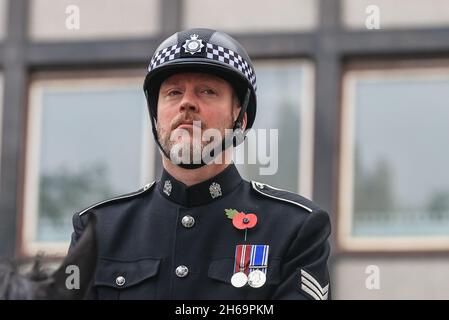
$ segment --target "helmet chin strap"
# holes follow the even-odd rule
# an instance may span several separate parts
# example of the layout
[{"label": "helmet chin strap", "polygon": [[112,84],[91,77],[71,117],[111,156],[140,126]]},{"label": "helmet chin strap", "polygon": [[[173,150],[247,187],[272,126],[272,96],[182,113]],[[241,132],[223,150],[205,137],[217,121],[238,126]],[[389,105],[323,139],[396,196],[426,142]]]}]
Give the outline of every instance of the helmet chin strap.
[{"label": "helmet chin strap", "polygon": [[[218,153],[215,155],[215,148],[211,150],[210,155],[211,160],[215,159],[216,157],[232,145],[235,147],[236,146],[243,142],[245,138],[245,134],[242,127],[243,125],[243,118],[248,106],[251,92],[249,87],[247,89],[244,100],[241,109],[237,118],[234,123],[232,134],[224,137],[221,143],[221,147]],[[156,125],[155,117],[150,113],[150,118],[152,126],[152,130],[154,138],[159,148],[165,157],[171,161],[170,156],[163,148],[159,141],[157,132]],[[187,163],[189,164],[181,163],[173,163],[178,166],[185,169],[197,169],[206,165],[202,158],[200,163]],[[145,94],[147,95],[147,101],[149,101],[147,92],[145,90]]]}]

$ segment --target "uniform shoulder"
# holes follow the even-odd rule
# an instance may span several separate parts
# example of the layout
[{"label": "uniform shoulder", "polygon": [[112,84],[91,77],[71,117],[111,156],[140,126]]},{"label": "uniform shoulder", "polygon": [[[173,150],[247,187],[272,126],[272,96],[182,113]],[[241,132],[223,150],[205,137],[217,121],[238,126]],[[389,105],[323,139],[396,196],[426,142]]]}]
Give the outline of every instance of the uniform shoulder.
[{"label": "uniform shoulder", "polygon": [[101,207],[102,206],[108,204],[125,199],[129,199],[149,191],[155,185],[155,181],[152,182],[147,184],[138,190],[133,192],[122,195],[108,199],[101,201],[90,206],[77,213],[80,217],[81,216],[90,210]]},{"label": "uniform shoulder", "polygon": [[274,187],[267,184],[255,181],[251,181],[251,186],[254,191],[268,198],[276,200],[280,202],[288,203],[294,205],[303,209],[310,213],[322,210],[314,203],[310,200],[303,197],[295,193],[285,190]]}]

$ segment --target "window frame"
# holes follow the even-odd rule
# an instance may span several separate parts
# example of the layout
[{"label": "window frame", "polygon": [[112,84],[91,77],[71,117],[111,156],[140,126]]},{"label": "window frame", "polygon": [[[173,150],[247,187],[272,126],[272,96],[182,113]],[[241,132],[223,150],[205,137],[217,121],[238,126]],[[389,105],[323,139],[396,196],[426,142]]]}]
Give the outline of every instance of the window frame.
[{"label": "window frame", "polygon": [[337,247],[339,251],[348,252],[383,252],[387,253],[402,252],[424,252],[449,251],[449,236],[356,236],[352,235],[352,226],[354,214],[353,209],[354,197],[353,193],[354,173],[354,149],[356,100],[357,96],[356,87],[359,80],[378,80],[392,83],[411,79],[419,81],[426,80],[449,80],[449,66],[447,60],[408,60],[410,61],[377,62],[365,63],[356,62],[348,65],[342,79],[342,98],[340,123],[341,127],[340,134],[340,152],[338,173],[337,222]]},{"label": "window frame", "polygon": [[[132,70],[120,70],[118,71],[104,71],[100,72],[80,71],[68,73],[59,71],[51,72],[43,72],[34,74],[30,83],[28,105],[26,120],[27,128],[25,146],[25,158],[23,184],[23,191],[21,199],[21,209],[19,222],[20,234],[19,248],[21,256],[33,256],[44,250],[47,255],[65,256],[69,246],[69,234],[66,241],[36,241],[38,221],[39,173],[39,161],[40,153],[42,98],[44,90],[49,87],[54,92],[61,91],[90,92],[105,89],[120,89],[142,85],[142,76],[138,76],[139,72]],[[149,125],[148,112],[145,107],[146,116],[141,119],[144,123],[142,135],[150,137],[148,146],[143,140],[141,146],[142,150],[140,184],[142,186],[153,180],[155,176],[155,161],[156,151]]]},{"label": "window frame", "polygon": [[[2,149],[2,140],[3,126],[3,122],[4,102],[4,79],[3,70],[0,70],[0,154],[1,156]],[[0,169],[1,167],[1,157],[0,158]],[[1,176],[1,171],[0,174]],[[1,193],[1,189],[0,191]]]}]

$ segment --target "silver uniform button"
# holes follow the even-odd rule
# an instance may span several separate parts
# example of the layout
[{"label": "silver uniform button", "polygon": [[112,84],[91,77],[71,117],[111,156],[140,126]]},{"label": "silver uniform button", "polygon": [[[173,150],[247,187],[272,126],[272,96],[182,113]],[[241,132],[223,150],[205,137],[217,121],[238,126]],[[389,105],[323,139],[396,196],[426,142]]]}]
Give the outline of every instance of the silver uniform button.
[{"label": "silver uniform button", "polygon": [[194,226],[195,222],[195,220],[192,216],[188,215],[187,215],[183,217],[181,221],[182,225],[186,228],[190,228]]},{"label": "silver uniform button", "polygon": [[188,275],[188,271],[189,272],[187,267],[183,265],[179,266],[178,266],[175,271],[176,275],[181,278],[186,277]]},{"label": "silver uniform button", "polygon": [[118,276],[116,279],[116,283],[118,286],[122,286],[124,285],[126,281],[124,277],[122,276]]}]

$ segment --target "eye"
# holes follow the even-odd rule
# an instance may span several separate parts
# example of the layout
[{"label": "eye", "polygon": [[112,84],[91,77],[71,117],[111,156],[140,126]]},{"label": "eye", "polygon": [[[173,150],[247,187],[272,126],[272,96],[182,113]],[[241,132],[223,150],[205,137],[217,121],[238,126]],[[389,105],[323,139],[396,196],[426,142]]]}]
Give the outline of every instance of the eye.
[{"label": "eye", "polygon": [[167,93],[167,96],[175,96],[183,93],[179,90],[175,89],[171,90],[170,89]]},{"label": "eye", "polygon": [[202,92],[208,95],[216,95],[217,93],[215,90],[211,89],[204,89]]}]

